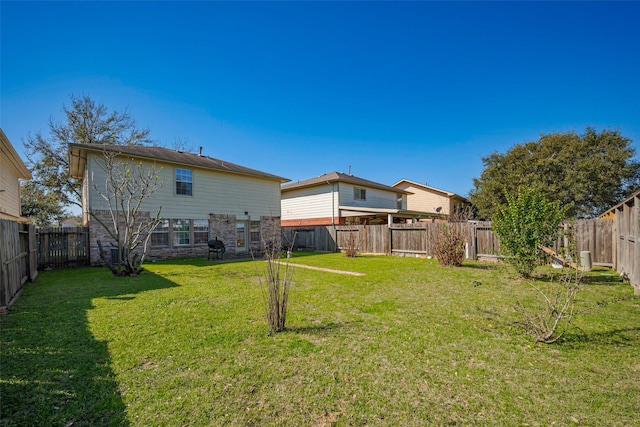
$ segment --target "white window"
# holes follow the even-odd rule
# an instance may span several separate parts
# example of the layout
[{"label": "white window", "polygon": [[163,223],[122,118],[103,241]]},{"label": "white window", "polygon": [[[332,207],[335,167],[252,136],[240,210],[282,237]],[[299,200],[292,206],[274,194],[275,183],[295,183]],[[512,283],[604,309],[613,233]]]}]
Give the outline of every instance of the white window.
[{"label": "white window", "polygon": [[197,219],[193,220],[194,240],[194,245],[202,244],[206,244],[209,239],[209,220],[201,220]]},{"label": "white window", "polygon": [[260,243],[260,221],[250,221],[250,242],[253,243]]},{"label": "white window", "polygon": [[176,194],[181,195],[187,195],[191,196],[193,194],[192,191],[193,182],[192,171],[188,169],[176,168]]},{"label": "white window", "polygon": [[173,246],[189,246],[191,241],[191,237],[190,220],[186,219],[173,219]]},{"label": "white window", "polygon": [[366,200],[366,190],[367,189],[354,187],[354,200]]},{"label": "white window", "polygon": [[169,220],[165,219],[161,221],[161,222],[151,235],[151,246],[157,247],[168,246],[169,244]]}]

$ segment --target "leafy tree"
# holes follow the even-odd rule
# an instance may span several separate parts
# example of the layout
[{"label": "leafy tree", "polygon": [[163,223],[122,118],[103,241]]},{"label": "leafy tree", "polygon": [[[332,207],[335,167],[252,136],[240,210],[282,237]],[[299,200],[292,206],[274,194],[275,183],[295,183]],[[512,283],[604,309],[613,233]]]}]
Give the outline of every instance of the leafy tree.
[{"label": "leafy tree", "polygon": [[495,153],[483,158],[484,170],[479,178],[474,179],[474,188],[471,192],[470,199],[478,211],[480,217],[490,219],[495,215],[498,206],[506,202],[505,194],[514,192],[521,186],[536,188],[549,200],[572,206],[567,212],[568,217],[593,217],[621,201],[640,187],[640,162],[634,158],[635,152],[630,139],[624,137],[616,130],[605,130],[599,133],[589,126],[583,135],[573,132],[542,135],[538,141],[515,145],[505,154]]},{"label": "leafy tree", "polygon": [[35,185],[46,189],[48,195],[57,199],[58,203],[63,206],[74,205],[81,206],[81,181],[69,176],[68,143],[132,145],[144,145],[151,142],[148,129],[138,129],[135,122],[126,110],[122,112],[110,112],[103,104],[94,102],[89,96],[78,97],[71,94],[69,107],[63,106],[66,121],[61,123],[54,121],[52,117],[49,121],[49,135],[44,135],[39,132],[28,136],[24,143],[26,154]]},{"label": "leafy tree", "polygon": [[46,189],[32,181],[25,181],[21,186],[21,207],[22,215],[32,220],[38,226],[46,226],[57,223],[69,215],[56,196],[50,193]]},{"label": "leafy tree", "polygon": [[510,263],[523,278],[530,278],[533,271],[541,256],[540,246],[550,244],[559,232],[559,226],[571,205],[561,206],[559,201],[549,203],[541,191],[533,188],[524,187],[519,189],[515,195],[505,192],[506,204],[498,207],[498,211],[493,220],[492,229],[499,237],[501,251],[507,256],[506,261]]}]

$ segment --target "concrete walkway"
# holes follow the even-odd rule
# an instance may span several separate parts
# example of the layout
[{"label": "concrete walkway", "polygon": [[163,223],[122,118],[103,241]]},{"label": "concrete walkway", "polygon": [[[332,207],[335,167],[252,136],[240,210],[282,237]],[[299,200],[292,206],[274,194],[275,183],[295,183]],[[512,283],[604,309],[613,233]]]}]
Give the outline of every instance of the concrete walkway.
[{"label": "concrete walkway", "polygon": [[[304,268],[309,269],[321,271],[333,273],[340,274],[356,276],[363,276],[366,274],[364,273],[341,270],[331,269],[306,265],[294,263],[289,263],[289,265],[296,267]],[[277,262],[282,265],[286,265],[286,262]]]}]

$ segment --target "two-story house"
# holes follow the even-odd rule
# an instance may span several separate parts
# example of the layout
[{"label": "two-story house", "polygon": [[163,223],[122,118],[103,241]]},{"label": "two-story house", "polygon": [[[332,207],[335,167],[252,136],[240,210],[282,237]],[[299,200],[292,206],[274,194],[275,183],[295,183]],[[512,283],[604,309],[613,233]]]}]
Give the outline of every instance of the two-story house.
[{"label": "two-story house", "polygon": [[407,210],[407,198],[408,192],[382,184],[340,172],[331,172],[320,176],[302,181],[283,185],[281,199],[282,226],[304,226],[341,225],[349,223],[368,224],[385,224],[397,222],[405,222],[409,219],[417,219],[426,217],[420,213]]},{"label": "two-story house", "polygon": [[224,242],[227,253],[236,254],[260,249],[262,239],[268,239],[270,235],[280,235],[280,186],[288,179],[203,155],[177,151],[160,147],[87,144],[69,144],[70,173],[72,177],[82,179],[83,224],[90,228],[91,244],[91,260],[93,264],[100,264],[97,240],[101,240],[104,247],[109,244],[109,237],[94,216],[100,215],[106,220],[109,214],[108,208],[100,194],[104,192],[105,178],[104,151],[117,153],[119,161],[142,165],[154,169],[163,184],[156,192],[143,201],[143,211],[154,216],[161,206],[162,223],[152,234],[147,254],[148,260],[208,255],[208,240],[217,239]]},{"label": "two-story house", "polygon": [[20,179],[31,179],[31,174],[4,133],[0,128],[0,218],[21,222],[27,222],[28,220],[21,216],[21,206]]},{"label": "two-story house", "polygon": [[454,193],[432,187],[425,184],[421,184],[405,179],[403,179],[392,185],[392,187],[409,193],[407,196],[407,209],[437,215],[442,219],[450,219],[457,213],[461,213],[466,207],[470,206],[470,202],[465,198]]}]

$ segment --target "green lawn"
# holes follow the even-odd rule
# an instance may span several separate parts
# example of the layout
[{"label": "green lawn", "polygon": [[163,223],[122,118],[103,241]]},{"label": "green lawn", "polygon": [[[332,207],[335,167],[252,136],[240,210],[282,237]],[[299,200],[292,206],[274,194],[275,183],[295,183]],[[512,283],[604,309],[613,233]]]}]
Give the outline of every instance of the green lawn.
[{"label": "green lawn", "polygon": [[[93,426],[100,425],[171,426],[241,425],[344,426],[382,425],[399,426],[459,425],[623,426],[640,425],[640,298],[633,296],[633,288],[606,269],[592,272],[580,298],[580,306],[590,307],[601,301],[612,301],[577,318],[574,327],[559,345],[536,344],[517,325],[516,300],[533,303],[537,300],[528,283],[515,280],[506,266],[468,263],[459,268],[441,268],[433,260],[362,255],[352,260],[341,254],[296,253],[292,262],[365,273],[355,277],[297,267],[291,292],[286,332],[269,337],[257,272],[265,264],[251,261],[222,263],[196,259],[149,263],[145,274],[136,278],[115,278],[107,269],[93,268],[43,272],[2,319],[0,373],[1,425]],[[540,286],[547,287],[549,270],[541,270]]]}]

